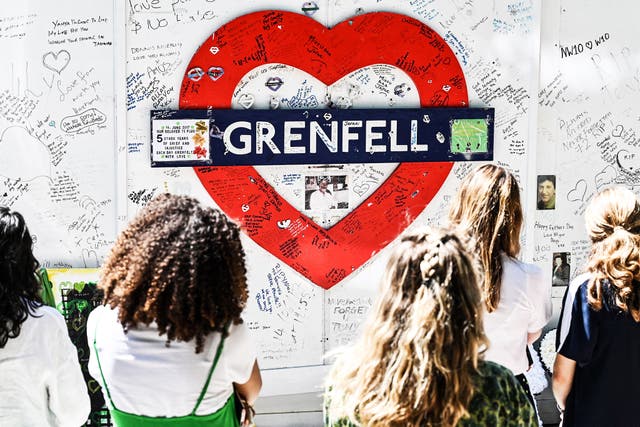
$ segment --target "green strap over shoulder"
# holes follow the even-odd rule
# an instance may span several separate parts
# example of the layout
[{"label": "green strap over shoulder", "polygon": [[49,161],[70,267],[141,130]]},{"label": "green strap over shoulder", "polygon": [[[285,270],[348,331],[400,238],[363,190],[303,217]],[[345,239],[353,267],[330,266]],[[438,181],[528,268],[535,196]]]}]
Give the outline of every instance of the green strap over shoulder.
[{"label": "green strap over shoulder", "polygon": [[99,319],[96,319],[94,331],[93,348],[101,377],[102,381],[102,386],[106,392],[108,398],[112,408],[117,409],[114,404],[111,397],[109,389],[105,380],[99,356],[99,354],[96,342],[97,338],[97,333],[98,329]]},{"label": "green strap over shoulder", "polygon": [[51,282],[50,282],[47,271],[44,267],[37,269],[36,276],[37,274],[38,278],[41,285],[41,290],[40,295],[44,304],[51,307],[55,307],[56,305]]},{"label": "green strap over shoulder", "polygon": [[[193,410],[189,415],[194,416],[202,401],[208,389],[213,372],[218,362],[224,347],[224,342],[228,329],[228,324],[221,336],[213,362],[210,369],[205,383],[200,393],[199,397]],[[97,318],[95,326],[93,344],[93,350],[94,350],[103,385],[112,408],[117,410],[111,397],[103,372],[96,343],[99,320]]]},{"label": "green strap over shoulder", "polygon": [[225,335],[227,334],[228,330],[228,324],[225,328],[224,332],[221,332],[220,342],[217,349],[212,365],[210,369],[205,383],[201,391],[200,395],[191,415],[195,415],[195,414],[201,403],[205,395],[209,385],[213,372],[216,367],[224,346]]}]

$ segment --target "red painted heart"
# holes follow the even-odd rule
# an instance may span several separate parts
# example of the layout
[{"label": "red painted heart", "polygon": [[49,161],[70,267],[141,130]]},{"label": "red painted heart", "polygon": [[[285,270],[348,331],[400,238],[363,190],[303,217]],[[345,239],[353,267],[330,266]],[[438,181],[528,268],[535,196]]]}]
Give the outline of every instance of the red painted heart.
[{"label": "red painted heart", "polygon": [[[328,85],[355,70],[374,64],[389,64],[404,70],[414,81],[423,107],[448,106],[466,106],[468,102],[465,78],[456,57],[443,39],[429,27],[411,17],[383,12],[361,15],[345,21],[330,29],[303,15],[281,11],[265,11],[242,16],[224,25],[202,44],[191,60],[182,83],[179,108],[229,108],[238,83],[253,68],[270,63],[283,63],[305,71]],[[325,230],[288,203],[251,167],[210,167],[194,168],[200,180],[217,205],[231,217],[239,221],[244,231],[258,244],[317,285],[328,289],[342,280],[397,237],[425,208],[443,184],[451,169],[452,162],[434,163],[402,163],[370,197],[329,230]],[[189,78],[189,71],[198,67],[205,72],[215,69],[217,78]]]}]

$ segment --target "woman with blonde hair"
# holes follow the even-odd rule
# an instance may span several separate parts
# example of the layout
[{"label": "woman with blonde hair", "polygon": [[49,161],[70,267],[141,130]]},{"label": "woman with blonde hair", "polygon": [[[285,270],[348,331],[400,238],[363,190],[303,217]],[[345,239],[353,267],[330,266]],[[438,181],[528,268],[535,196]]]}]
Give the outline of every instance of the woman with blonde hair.
[{"label": "woman with blonde hair", "polygon": [[587,265],[588,276],[575,293],[568,333],[555,360],[553,378],[553,390],[560,410],[564,410],[562,426],[621,426],[638,425],[637,398],[640,394],[640,201],[634,193],[622,187],[608,188],[594,197],[587,209],[585,216],[586,226],[592,245]]},{"label": "woman with blonde hair", "polygon": [[329,375],[325,400],[325,426],[423,426],[486,425],[519,426],[535,425],[534,412],[524,393],[510,372],[497,364],[483,361],[482,353],[486,340],[483,330],[479,291],[473,265],[460,240],[454,233],[443,230],[429,230],[425,232],[404,236],[392,255],[381,283],[381,293],[358,342],[338,357]]},{"label": "woman with blonde hair", "polygon": [[517,258],[520,251],[520,236],[523,220],[518,183],[514,175],[504,168],[496,165],[487,164],[479,167],[466,176],[451,206],[448,219],[471,238],[473,250],[479,260],[482,277],[480,284],[484,308],[484,328],[489,341],[485,359],[501,364],[512,371],[527,393],[531,402],[535,403],[524,374],[530,365],[527,355],[527,345],[535,341],[551,317],[551,298],[550,281],[544,282],[541,269],[533,265],[522,263]]},{"label": "woman with blonde hair", "polygon": [[256,398],[261,387],[261,378],[249,332],[241,317],[247,298],[245,259],[238,227],[217,209],[202,206],[194,197],[161,194],[149,202],[142,211],[119,236],[103,267],[99,285],[105,294],[105,306],[96,308],[90,315],[87,328],[89,342],[93,345],[89,365],[92,376],[100,381],[116,427],[207,426],[239,426],[241,421],[236,415],[234,391],[251,404]]}]

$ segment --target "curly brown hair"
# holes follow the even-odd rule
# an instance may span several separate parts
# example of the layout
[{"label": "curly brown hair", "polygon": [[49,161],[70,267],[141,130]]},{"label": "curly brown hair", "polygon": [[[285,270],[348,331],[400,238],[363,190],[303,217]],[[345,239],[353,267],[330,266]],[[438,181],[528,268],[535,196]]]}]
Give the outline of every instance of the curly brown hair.
[{"label": "curly brown hair", "polygon": [[119,236],[103,267],[99,285],[105,294],[105,304],[118,309],[118,318],[125,330],[140,323],[148,325],[154,321],[161,336],[166,333],[168,342],[173,340],[188,341],[195,339],[195,352],[201,353],[206,336],[213,331],[226,334],[227,325],[242,323],[241,313],[246,304],[248,294],[246,279],[245,257],[239,235],[239,228],[217,209],[205,207],[194,198],[168,194],[161,194],[149,202],[142,211]]}]

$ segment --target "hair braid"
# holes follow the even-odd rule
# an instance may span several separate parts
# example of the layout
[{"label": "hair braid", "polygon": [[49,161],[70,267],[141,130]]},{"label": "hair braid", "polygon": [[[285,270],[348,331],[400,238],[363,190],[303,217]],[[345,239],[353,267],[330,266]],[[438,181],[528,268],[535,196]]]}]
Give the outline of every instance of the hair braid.
[{"label": "hair braid", "polygon": [[486,342],[481,322],[480,295],[472,262],[464,249],[460,239],[455,233],[443,230],[428,230],[424,233],[405,235],[391,257],[382,281],[382,292],[358,342],[336,361],[328,379],[331,388],[329,392],[330,414],[339,418],[347,418],[358,424],[370,426],[399,426],[454,425],[467,414],[467,408],[474,391],[473,377]]}]

